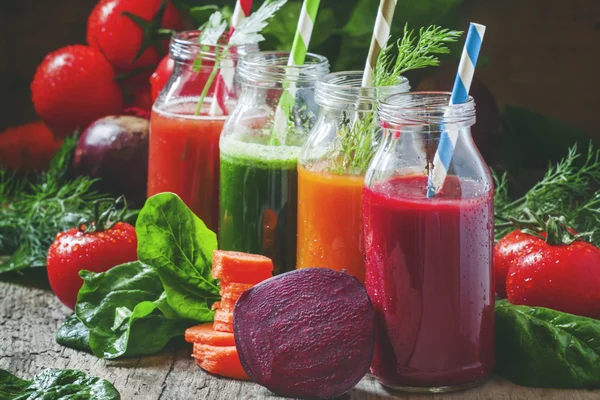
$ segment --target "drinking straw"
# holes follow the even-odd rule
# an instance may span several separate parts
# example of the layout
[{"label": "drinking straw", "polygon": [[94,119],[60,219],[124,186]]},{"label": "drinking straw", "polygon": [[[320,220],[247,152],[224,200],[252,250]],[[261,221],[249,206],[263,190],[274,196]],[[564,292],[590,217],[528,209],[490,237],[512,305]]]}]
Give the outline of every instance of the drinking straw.
[{"label": "drinking straw", "polygon": [[[486,27],[480,24],[471,23],[468,32],[465,44],[463,50],[449,104],[451,105],[460,104],[466,102],[474,74]],[[458,130],[454,129],[453,130],[443,131],[441,135],[433,163],[434,168],[429,177],[427,188],[427,198],[434,197],[442,187],[446,178],[458,136]]]},{"label": "drinking straw", "polygon": [[[304,0],[300,14],[296,31],[287,67],[296,67],[304,64],[318,10],[320,4],[320,0]],[[287,133],[286,130],[288,121],[295,103],[296,86],[295,82],[287,80],[284,84],[284,90],[280,98],[276,111],[273,126],[273,132],[271,140],[271,144],[285,145]],[[289,78],[300,73],[297,70],[288,72]]]},{"label": "drinking straw", "polygon": [[[224,115],[226,110],[225,99],[225,94],[232,90],[234,79],[234,66],[231,60],[227,59],[222,62],[220,73],[216,79],[216,83],[215,90],[211,107],[209,112],[211,116]],[[253,0],[236,0],[236,4],[234,10],[231,20],[231,27],[228,36],[228,40],[232,36],[235,30],[244,19],[250,14]]]},{"label": "drinking straw", "polygon": [[373,87],[373,73],[380,53],[382,49],[386,48],[390,36],[391,26],[397,2],[397,0],[381,0],[378,10],[368,55],[362,81],[362,87]]}]

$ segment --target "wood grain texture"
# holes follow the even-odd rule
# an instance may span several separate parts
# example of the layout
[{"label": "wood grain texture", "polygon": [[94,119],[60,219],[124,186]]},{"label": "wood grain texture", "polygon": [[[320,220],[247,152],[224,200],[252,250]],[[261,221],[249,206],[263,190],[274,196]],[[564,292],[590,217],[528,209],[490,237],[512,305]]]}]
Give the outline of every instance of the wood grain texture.
[{"label": "wood grain texture", "polygon": [[[113,361],[100,360],[88,354],[59,346],[54,339],[55,332],[69,312],[44,284],[32,286],[29,272],[25,277],[11,282],[0,282],[0,368],[8,370],[20,377],[29,378],[47,368],[73,368],[107,379],[115,385],[120,392],[123,400],[137,399],[148,400],[182,400],[281,399],[256,384],[223,379],[204,373],[190,357],[191,345],[177,345],[157,355]],[[561,400],[565,399],[584,400],[600,399],[600,391],[574,391],[524,388],[499,378],[495,378],[484,385],[466,392],[434,396],[440,400]],[[385,400],[389,399],[424,400],[433,397],[422,395],[394,394],[385,390],[372,377],[366,377],[359,385],[344,396],[342,400]]]}]

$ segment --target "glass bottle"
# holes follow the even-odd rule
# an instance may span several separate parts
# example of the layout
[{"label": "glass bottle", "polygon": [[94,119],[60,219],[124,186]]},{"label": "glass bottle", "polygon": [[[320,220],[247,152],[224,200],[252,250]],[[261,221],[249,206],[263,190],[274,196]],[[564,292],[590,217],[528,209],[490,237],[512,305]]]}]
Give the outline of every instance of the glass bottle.
[{"label": "glass bottle", "polygon": [[362,196],[364,173],[374,153],[381,134],[377,120],[377,100],[393,94],[407,92],[410,88],[407,78],[400,77],[396,86],[362,88],[362,71],[330,73],[318,81],[316,89],[316,101],[321,107],[318,120],[300,154],[298,168],[298,229],[297,268],[324,267],[347,271],[364,283],[365,278],[362,205]]},{"label": "glass bottle", "polygon": [[[384,129],[384,140],[366,172],[364,195],[364,219],[366,262],[366,287],[375,308],[377,329],[376,346],[371,372],[387,387],[408,391],[439,392],[463,389],[480,383],[491,375],[494,363],[494,294],[492,282],[493,212],[493,183],[490,174],[471,137],[471,127],[475,122],[475,104],[471,97],[465,104],[449,105],[450,93],[425,92],[394,95],[381,104],[379,110],[381,125]],[[456,135],[457,139],[445,179],[434,197],[427,197],[428,181],[440,166],[433,164],[442,133]]]},{"label": "glass bottle", "polygon": [[[234,109],[238,95],[238,88],[232,83],[238,57],[257,48],[253,46],[230,47],[225,45],[209,46],[201,46],[198,42],[200,31],[187,31],[177,34],[170,42],[170,56],[174,61],[174,71],[152,107],[150,126],[148,182],[148,196],[163,192],[175,192],[211,230],[218,231],[219,138],[227,116]],[[212,74],[214,79],[207,92],[203,104],[199,104],[201,95]],[[215,96],[217,84],[222,87],[218,91],[219,95]],[[222,79],[230,82],[228,87]]]},{"label": "glass bottle", "polygon": [[[296,253],[297,201],[297,160],[299,152],[316,120],[319,109],[314,99],[314,92],[317,79],[330,71],[327,58],[308,53],[304,66],[288,66],[289,52],[261,52],[247,55],[239,62],[238,75],[243,88],[237,106],[226,123],[220,143],[221,160],[219,245],[222,249],[240,251],[266,255],[273,260],[276,274],[295,269]],[[292,106],[286,113],[282,105]]]}]

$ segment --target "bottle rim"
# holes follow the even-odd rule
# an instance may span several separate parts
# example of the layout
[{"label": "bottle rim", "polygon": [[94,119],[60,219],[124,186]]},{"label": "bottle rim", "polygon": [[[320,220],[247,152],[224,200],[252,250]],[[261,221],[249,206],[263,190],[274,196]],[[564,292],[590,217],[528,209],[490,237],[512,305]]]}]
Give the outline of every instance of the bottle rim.
[{"label": "bottle rim", "polygon": [[378,109],[380,124],[382,128],[393,128],[411,126],[444,125],[447,126],[451,125],[458,128],[472,126],[475,122],[476,115],[474,98],[470,95],[465,103],[457,104],[450,104],[451,92],[442,92],[428,91],[426,92],[414,92],[395,94],[380,102]]},{"label": "bottle rim", "polygon": [[315,97],[316,101],[320,106],[325,107],[344,109],[351,107],[355,107],[361,111],[364,111],[364,105],[368,105],[368,110],[376,106],[378,101],[396,94],[408,92],[411,88],[408,79],[403,76],[398,77],[400,81],[397,85],[374,87],[376,86],[362,87],[363,71],[342,71],[327,74],[319,79],[317,83]]},{"label": "bottle rim", "polygon": [[261,51],[246,54],[241,58],[238,64],[238,76],[245,84],[264,84],[289,82],[307,84],[316,84],[317,80],[329,72],[329,62],[326,57],[312,53],[307,53],[304,64],[295,66],[288,64],[291,52],[275,51]]},{"label": "bottle rim", "polygon": [[201,31],[199,30],[189,30],[178,33],[171,38],[169,49],[170,51],[170,57],[176,61],[183,62],[188,62],[193,61],[197,58],[201,58],[204,61],[216,61],[218,56],[227,51],[227,58],[236,62],[240,57],[249,52],[258,50],[257,45],[251,45],[233,46],[227,44],[228,38],[228,34],[224,33],[219,40],[218,45],[201,45],[198,41]]}]

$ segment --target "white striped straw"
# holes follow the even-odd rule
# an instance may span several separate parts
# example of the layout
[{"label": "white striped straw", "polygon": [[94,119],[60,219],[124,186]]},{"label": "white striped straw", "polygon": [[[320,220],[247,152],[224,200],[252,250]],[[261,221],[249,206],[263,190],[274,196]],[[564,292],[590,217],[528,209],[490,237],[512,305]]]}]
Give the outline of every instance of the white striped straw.
[{"label": "white striped straw", "polygon": [[[320,3],[320,0],[304,0],[298,22],[298,24],[288,63],[288,67],[294,67],[304,65],[314,26]],[[285,145],[287,134],[286,130],[288,121],[293,109],[295,101],[295,97],[297,89],[294,80],[298,76],[299,72],[297,68],[288,68],[289,79],[287,85],[282,93],[274,118],[272,135],[271,140],[272,144]]]},{"label": "white striped straw", "polygon": [[[449,105],[465,103],[468,99],[468,95],[474,74],[486,27],[482,25],[471,22],[460,62]],[[434,197],[442,188],[446,178],[458,137],[458,131],[454,128],[453,130],[443,131],[441,135],[433,163],[434,168],[430,174],[427,189],[427,198]]]},{"label": "white striped straw", "polygon": [[362,81],[362,87],[373,87],[373,73],[381,50],[386,48],[390,36],[391,26],[397,4],[397,0],[381,0],[378,10],[368,55]]},{"label": "white striped straw", "polygon": [[[224,101],[225,94],[231,92],[233,88],[235,72],[235,65],[232,59],[227,57],[222,60],[220,68],[220,73],[217,80],[209,114],[212,116],[218,116],[223,115],[226,113]],[[242,21],[250,14],[253,0],[237,0],[231,20],[231,27],[229,33],[229,38]]]}]

